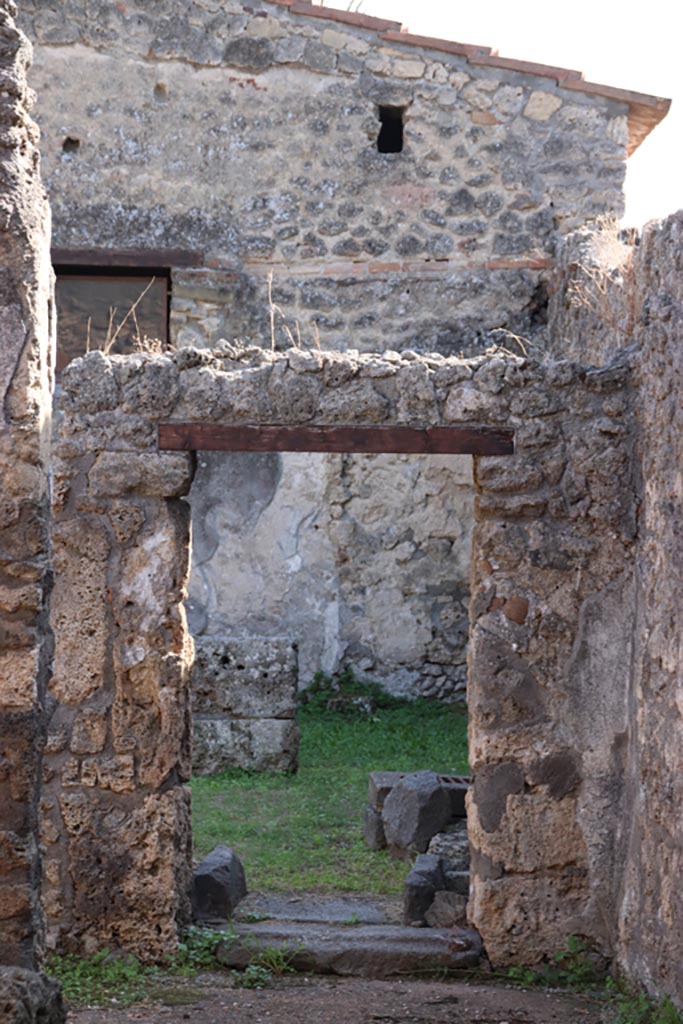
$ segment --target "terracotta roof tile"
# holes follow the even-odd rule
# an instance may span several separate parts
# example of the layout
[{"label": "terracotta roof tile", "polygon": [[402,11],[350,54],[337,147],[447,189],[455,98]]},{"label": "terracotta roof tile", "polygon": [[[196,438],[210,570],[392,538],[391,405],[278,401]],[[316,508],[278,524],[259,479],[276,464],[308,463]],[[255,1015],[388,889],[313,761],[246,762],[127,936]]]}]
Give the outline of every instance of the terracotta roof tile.
[{"label": "terracotta roof tile", "polygon": [[382,39],[389,41],[412,45],[468,57],[479,54],[483,56],[493,53],[491,48],[430,37],[416,35],[403,31],[389,30],[382,33]]},{"label": "terracotta roof tile", "polygon": [[480,56],[475,55],[467,59],[470,64],[477,65],[490,66],[518,72],[552,78],[557,80],[572,79],[583,80],[583,74],[579,71],[561,68],[533,62],[523,61],[493,55],[489,56],[485,55]]},{"label": "terracotta roof tile", "polygon": [[373,17],[364,14],[341,10],[325,6],[315,5],[298,0],[294,0],[290,7],[292,13],[331,20],[351,25],[355,27],[382,32],[389,30],[401,28],[401,23]]},{"label": "terracotta roof tile", "polygon": [[552,79],[562,88],[615,100],[628,106],[629,141],[627,147],[627,155],[631,155],[653,129],[667,114],[671,104],[670,100],[631,91],[584,81],[580,71],[502,57],[488,47],[480,46],[413,34],[401,30],[401,23],[298,0],[269,0],[269,2],[286,7],[294,14],[336,21],[358,28],[377,32],[381,40],[437,51],[464,57],[470,65],[492,67]]}]

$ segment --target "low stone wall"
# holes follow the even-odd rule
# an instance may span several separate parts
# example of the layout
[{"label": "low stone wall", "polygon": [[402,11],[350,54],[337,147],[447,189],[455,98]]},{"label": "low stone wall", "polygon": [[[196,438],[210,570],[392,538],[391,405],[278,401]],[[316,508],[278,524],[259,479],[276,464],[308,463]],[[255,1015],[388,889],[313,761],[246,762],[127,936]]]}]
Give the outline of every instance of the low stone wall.
[{"label": "low stone wall", "polygon": [[192,672],[191,695],[193,718],[193,773],[213,774],[231,767],[260,771],[295,771],[298,763],[299,734],[295,719],[297,704],[297,652],[291,641],[283,639],[242,640],[211,635],[195,641],[195,658]]}]

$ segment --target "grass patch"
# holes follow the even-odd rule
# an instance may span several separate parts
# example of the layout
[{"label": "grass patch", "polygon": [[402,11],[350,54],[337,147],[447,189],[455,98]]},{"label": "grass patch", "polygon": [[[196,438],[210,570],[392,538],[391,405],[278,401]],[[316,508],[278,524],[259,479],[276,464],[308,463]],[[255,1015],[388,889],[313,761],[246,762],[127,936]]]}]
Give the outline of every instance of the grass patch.
[{"label": "grass patch", "polygon": [[[467,719],[464,707],[440,705],[422,700],[407,702],[377,697],[375,709],[371,715],[327,711],[322,683],[299,712],[301,735],[300,767],[297,776],[229,771],[216,776],[197,778],[192,781],[194,836],[197,855],[204,856],[219,842],[232,846],[245,863],[250,888],[261,891],[324,892],[340,891],[361,893],[392,894],[401,892],[407,867],[403,863],[391,861],[385,853],[370,851],[362,840],[362,821],[370,770],[416,771],[430,768],[441,773],[467,772]],[[347,677],[346,692],[354,690],[352,678]],[[355,690],[367,693],[370,688],[355,686]]]}]

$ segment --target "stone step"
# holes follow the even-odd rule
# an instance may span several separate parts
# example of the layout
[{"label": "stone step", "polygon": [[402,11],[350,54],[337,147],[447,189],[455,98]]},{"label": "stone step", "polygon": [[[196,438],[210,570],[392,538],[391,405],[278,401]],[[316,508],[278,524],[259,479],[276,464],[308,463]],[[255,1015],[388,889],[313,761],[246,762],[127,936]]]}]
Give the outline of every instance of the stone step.
[{"label": "stone step", "polygon": [[262,921],[254,923],[235,923],[232,931],[218,947],[217,959],[226,966],[243,970],[259,951],[270,949],[288,951],[290,966],[301,972],[379,978],[447,971],[457,972],[477,968],[482,954],[481,940],[477,932],[469,929],[453,929],[413,928],[394,925],[345,925],[300,921]]},{"label": "stone step", "polygon": [[251,892],[239,902],[233,917],[234,921],[249,922],[260,920],[300,922],[312,922],[343,925],[371,924],[376,925],[402,923],[402,897],[356,897],[340,895],[295,895]]}]

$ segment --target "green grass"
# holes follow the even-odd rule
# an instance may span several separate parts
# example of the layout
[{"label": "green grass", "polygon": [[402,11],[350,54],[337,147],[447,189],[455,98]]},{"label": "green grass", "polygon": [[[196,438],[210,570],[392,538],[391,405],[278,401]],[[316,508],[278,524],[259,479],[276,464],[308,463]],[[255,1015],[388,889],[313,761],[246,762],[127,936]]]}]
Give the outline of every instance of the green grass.
[{"label": "green grass", "polygon": [[370,717],[325,712],[323,702],[314,699],[300,710],[301,745],[299,773],[294,776],[231,771],[212,777],[197,778],[192,781],[194,834],[197,856],[205,856],[218,842],[232,846],[244,862],[250,889],[261,891],[324,892],[338,891],[389,894],[401,892],[407,867],[403,863],[390,860],[386,853],[369,851],[362,838],[362,817],[367,795],[368,773],[373,770],[415,771],[429,768],[441,773],[463,773],[467,771],[466,710],[422,701],[411,703],[388,701]]}]

